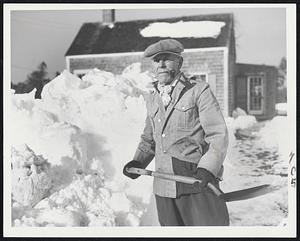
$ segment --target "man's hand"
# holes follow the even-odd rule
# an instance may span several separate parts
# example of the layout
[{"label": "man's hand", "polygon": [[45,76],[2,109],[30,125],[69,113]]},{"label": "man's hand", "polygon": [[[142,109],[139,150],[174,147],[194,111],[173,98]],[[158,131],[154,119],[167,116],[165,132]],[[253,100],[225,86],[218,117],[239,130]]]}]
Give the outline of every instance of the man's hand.
[{"label": "man's hand", "polygon": [[123,170],[123,174],[132,179],[135,179],[139,177],[140,176],[139,174],[135,174],[127,172],[127,170],[126,169],[131,167],[138,168],[142,168],[141,163],[139,161],[133,160],[129,162],[124,166]]},{"label": "man's hand", "polygon": [[203,168],[197,168],[197,169],[193,176],[197,179],[201,180],[201,183],[198,183],[198,184],[201,189],[206,187],[208,183],[209,182],[214,183],[215,178],[213,174],[207,170]]}]

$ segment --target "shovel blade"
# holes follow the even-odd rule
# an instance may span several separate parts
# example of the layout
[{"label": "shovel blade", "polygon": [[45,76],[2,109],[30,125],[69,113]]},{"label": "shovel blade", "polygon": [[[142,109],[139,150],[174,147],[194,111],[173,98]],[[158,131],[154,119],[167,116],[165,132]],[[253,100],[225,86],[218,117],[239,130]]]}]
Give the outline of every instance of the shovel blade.
[{"label": "shovel blade", "polygon": [[237,201],[244,200],[254,198],[272,192],[281,188],[282,187],[276,186],[274,186],[267,184],[263,185],[245,189],[222,194],[222,198],[227,202],[233,201]]}]

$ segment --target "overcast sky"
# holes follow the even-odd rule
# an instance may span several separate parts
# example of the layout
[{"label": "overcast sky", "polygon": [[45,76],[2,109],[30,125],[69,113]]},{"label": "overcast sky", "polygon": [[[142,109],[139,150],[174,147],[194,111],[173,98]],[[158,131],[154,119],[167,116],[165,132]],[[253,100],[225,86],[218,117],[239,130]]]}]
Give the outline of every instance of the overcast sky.
[{"label": "overcast sky", "polygon": [[[97,22],[102,21],[102,12],[100,8],[97,10],[20,10],[11,12],[11,58],[12,82],[21,82],[25,80],[27,75],[31,73],[44,60],[48,67],[49,77],[53,77],[56,71],[62,72],[65,68],[65,60],[64,55],[71,44],[83,23],[88,22]],[[210,9],[206,8],[180,9],[171,9],[171,5],[164,9],[131,9],[116,9],[116,21],[126,21],[130,20],[172,17],[214,13],[233,13],[235,20],[236,50],[237,54],[237,62],[242,63],[247,63],[273,65],[278,66],[281,58],[286,55],[286,31],[285,8],[220,8]]]}]

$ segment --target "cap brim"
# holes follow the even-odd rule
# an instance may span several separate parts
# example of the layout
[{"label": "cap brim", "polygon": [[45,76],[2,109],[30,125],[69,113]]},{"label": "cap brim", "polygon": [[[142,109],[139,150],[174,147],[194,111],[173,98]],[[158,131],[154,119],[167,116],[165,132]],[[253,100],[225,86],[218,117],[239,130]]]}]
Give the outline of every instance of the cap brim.
[{"label": "cap brim", "polygon": [[161,54],[162,54],[166,53],[175,55],[179,57],[183,57],[182,56],[180,53],[176,53],[171,51],[163,51],[159,52],[150,56],[147,57],[152,59],[157,56]]}]

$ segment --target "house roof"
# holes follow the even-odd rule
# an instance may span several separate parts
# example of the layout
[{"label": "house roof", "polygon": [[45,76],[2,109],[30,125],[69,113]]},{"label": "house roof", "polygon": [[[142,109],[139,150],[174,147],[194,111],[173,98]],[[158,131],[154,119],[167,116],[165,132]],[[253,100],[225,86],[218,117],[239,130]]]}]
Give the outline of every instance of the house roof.
[{"label": "house roof", "polygon": [[254,64],[240,63],[236,63],[236,69],[235,67],[236,75],[245,75],[246,72],[258,72],[273,71],[277,72],[278,71],[276,66],[261,64]]},{"label": "house roof", "polygon": [[148,26],[152,23],[161,22],[173,23],[181,21],[185,22],[190,21],[215,21],[224,22],[225,24],[221,29],[220,33],[216,38],[210,37],[205,37],[201,38],[197,37],[186,37],[174,38],[181,42],[186,49],[228,46],[233,33],[233,14],[229,13],[227,14],[221,14],[201,15],[158,19],[129,21],[125,22],[115,22],[112,28],[99,22],[93,23],[84,23],[72,43],[65,55],[67,56],[74,55],[99,54],[106,53],[138,52],[142,52],[151,44],[165,38],[159,37],[144,37],[140,34],[140,30]]}]

